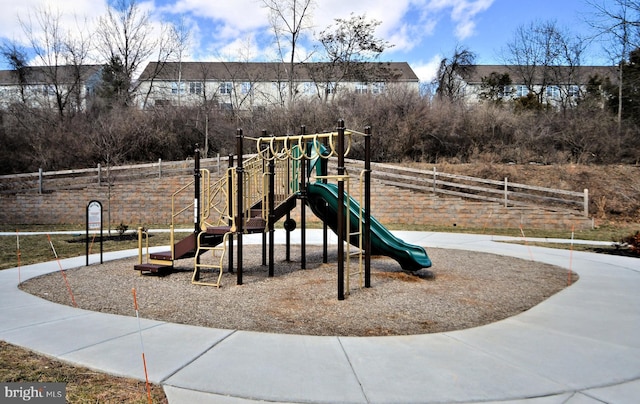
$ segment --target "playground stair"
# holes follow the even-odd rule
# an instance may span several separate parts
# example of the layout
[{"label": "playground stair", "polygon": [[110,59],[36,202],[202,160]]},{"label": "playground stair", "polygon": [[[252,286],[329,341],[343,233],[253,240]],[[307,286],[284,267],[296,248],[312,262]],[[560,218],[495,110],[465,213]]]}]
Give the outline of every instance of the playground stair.
[{"label": "playground stair", "polygon": [[[225,248],[225,238],[227,234],[231,234],[232,230],[231,226],[207,226],[205,230],[198,234],[192,232],[186,237],[174,244],[173,252],[170,250],[152,253],[150,253],[148,262],[140,264],[134,265],[134,269],[146,273],[165,273],[170,272],[173,268],[175,261],[181,259],[198,257],[208,251],[220,251],[224,256]],[[249,211],[250,216],[244,223],[242,231],[249,234],[265,232],[266,222],[262,217],[262,210],[257,206]],[[295,200],[291,200],[278,206],[277,215],[283,215],[295,205]],[[196,269],[194,275],[194,280],[197,281],[199,267],[211,267],[207,265],[196,264]]]}]

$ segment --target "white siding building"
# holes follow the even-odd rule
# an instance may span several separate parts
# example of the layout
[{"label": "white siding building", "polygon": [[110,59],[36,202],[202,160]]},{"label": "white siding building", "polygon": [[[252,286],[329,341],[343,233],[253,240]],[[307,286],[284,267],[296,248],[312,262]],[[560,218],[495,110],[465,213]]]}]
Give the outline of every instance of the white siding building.
[{"label": "white siding building", "polygon": [[[141,108],[167,105],[180,106],[195,106],[213,103],[221,108],[250,111],[259,108],[276,105],[285,105],[289,98],[289,65],[284,63],[234,62],[177,62],[161,64],[149,63],[139,78],[138,102]],[[405,86],[417,92],[419,88],[419,79],[407,63],[369,63],[353,65],[348,73],[343,72],[344,66],[332,66],[327,63],[313,63],[299,64],[295,66],[292,94],[293,101],[305,98],[329,101],[338,93],[346,92],[375,94],[383,92],[390,86]]]}]

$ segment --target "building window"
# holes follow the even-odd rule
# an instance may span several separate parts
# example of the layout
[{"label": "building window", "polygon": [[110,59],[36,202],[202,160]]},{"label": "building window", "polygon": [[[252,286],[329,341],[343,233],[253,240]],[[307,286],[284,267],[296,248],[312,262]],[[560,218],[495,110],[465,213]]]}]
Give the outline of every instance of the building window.
[{"label": "building window", "polygon": [[368,85],[365,83],[359,82],[355,84],[355,93],[358,94],[366,94],[368,91]]},{"label": "building window", "polygon": [[243,82],[241,85],[241,93],[244,94],[249,94],[253,92],[253,87],[251,82]]},{"label": "building window", "polygon": [[571,97],[579,97],[580,95],[580,89],[578,85],[570,85],[568,89],[568,96]]},{"label": "building window", "polygon": [[529,91],[526,85],[520,85],[516,86],[516,96],[519,97],[524,97],[528,95]]},{"label": "building window", "polygon": [[555,99],[560,97],[560,90],[558,86],[554,85],[550,86],[547,86],[546,89],[546,97]]},{"label": "building window", "polygon": [[313,94],[315,91],[315,87],[314,83],[310,82],[304,82],[302,85],[302,92],[305,94]]},{"label": "building window", "polygon": [[326,94],[332,94],[336,93],[337,89],[337,84],[334,82],[329,82],[325,84],[327,85],[326,86],[325,90]]},{"label": "building window", "polygon": [[42,86],[42,94],[46,96],[52,96],[56,94],[55,86],[51,84],[46,84]]},{"label": "building window", "polygon": [[501,88],[498,93],[498,97],[502,98],[511,96],[512,91],[512,87],[508,85],[502,87]]},{"label": "building window", "polygon": [[171,90],[172,94],[184,94],[186,86],[184,82],[172,82],[171,85]]},{"label": "building window", "polygon": [[189,93],[192,94],[202,94],[202,82],[190,82],[189,85]]},{"label": "building window", "polygon": [[386,86],[384,82],[377,82],[372,84],[372,88],[371,90],[373,94],[379,94],[384,93]]},{"label": "building window", "polygon": [[233,83],[231,82],[222,82],[224,83],[220,83],[219,89],[219,93],[222,94],[232,94],[233,88]]}]

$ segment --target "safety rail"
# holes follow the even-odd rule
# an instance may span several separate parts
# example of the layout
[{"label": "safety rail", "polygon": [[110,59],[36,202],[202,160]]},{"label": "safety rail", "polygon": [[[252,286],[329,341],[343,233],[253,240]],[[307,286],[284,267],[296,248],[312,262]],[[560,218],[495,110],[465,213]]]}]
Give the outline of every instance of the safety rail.
[{"label": "safety rail", "polygon": [[[171,260],[175,259],[174,231],[176,226],[176,218],[185,212],[190,210],[194,212],[194,217],[196,212],[195,201],[193,201],[180,209],[177,209],[176,204],[177,199],[182,196],[184,192],[188,190],[190,191],[195,182],[195,178],[184,185],[172,194],[171,201],[171,222],[170,226],[171,250]],[[210,172],[206,169],[200,169],[201,193],[201,200],[209,200],[210,198],[209,193],[211,192],[210,187]],[[199,218],[202,224],[202,219],[208,217],[209,210],[208,208],[202,210]],[[207,215],[208,216],[203,216],[203,212]]]},{"label": "safety rail", "polygon": [[[138,264],[143,264],[143,256],[146,256],[146,262],[149,262],[150,257],[149,248],[149,236],[148,232],[142,227],[138,227]],[[146,242],[146,254],[143,254],[143,238]],[[142,272],[139,273],[142,275]]]},{"label": "safety rail", "polygon": [[213,227],[227,224],[231,219],[229,211],[229,199],[228,178],[231,174],[232,168],[227,169],[227,174],[211,184],[208,188],[206,197],[202,199],[205,203],[206,214],[201,214],[201,221],[204,226]]}]

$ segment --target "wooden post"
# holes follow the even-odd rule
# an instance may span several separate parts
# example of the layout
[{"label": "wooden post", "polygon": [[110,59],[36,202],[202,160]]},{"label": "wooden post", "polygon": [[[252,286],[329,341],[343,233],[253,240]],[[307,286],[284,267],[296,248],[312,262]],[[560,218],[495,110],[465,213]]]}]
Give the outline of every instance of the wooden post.
[{"label": "wooden post", "polygon": [[507,208],[508,206],[508,177],[505,177],[504,182],[504,207]]},{"label": "wooden post", "polygon": [[583,211],[584,216],[587,217],[588,217],[589,213],[589,190],[585,188],[584,191]]}]

